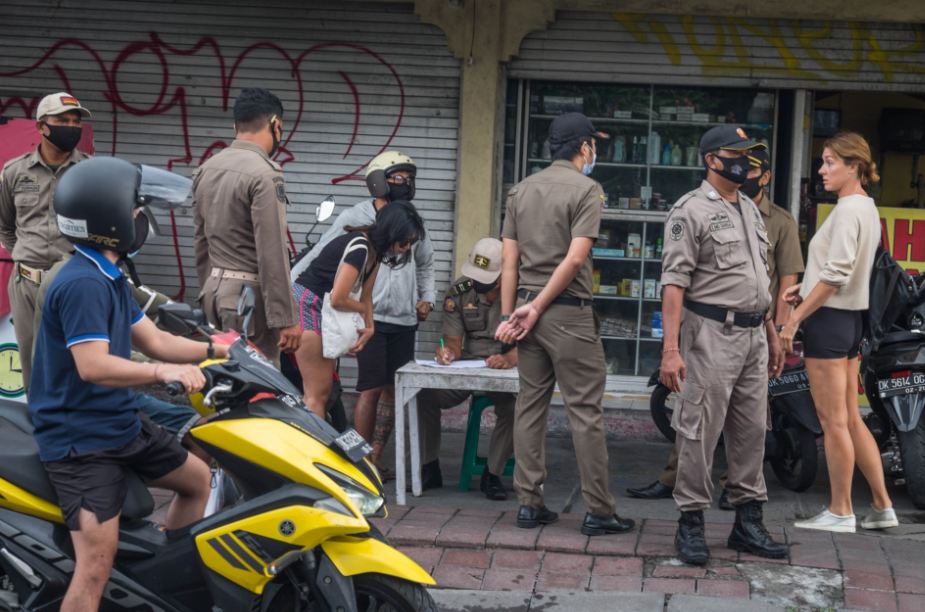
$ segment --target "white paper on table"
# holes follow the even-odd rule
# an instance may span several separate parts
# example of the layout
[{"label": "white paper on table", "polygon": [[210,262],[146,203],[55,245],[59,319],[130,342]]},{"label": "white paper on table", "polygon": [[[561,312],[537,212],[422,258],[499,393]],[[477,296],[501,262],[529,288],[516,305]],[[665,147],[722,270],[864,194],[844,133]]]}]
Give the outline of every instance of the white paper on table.
[{"label": "white paper on table", "polygon": [[461,360],[455,361],[448,365],[439,364],[435,360],[417,359],[416,362],[419,365],[438,368],[458,368],[462,369],[477,368],[482,368],[487,367],[486,361],[482,359]]}]

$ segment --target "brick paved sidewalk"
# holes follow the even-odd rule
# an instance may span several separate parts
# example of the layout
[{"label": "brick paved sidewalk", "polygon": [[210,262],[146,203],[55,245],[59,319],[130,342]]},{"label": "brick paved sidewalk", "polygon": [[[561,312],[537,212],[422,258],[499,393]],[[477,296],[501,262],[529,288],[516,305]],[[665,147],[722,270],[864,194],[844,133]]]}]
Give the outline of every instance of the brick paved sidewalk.
[{"label": "brick paved sidewalk", "polygon": [[828,534],[769,524],[770,533],[791,545],[788,559],[770,560],[731,551],[724,546],[731,525],[707,523],[706,533],[713,560],[704,568],[685,566],[676,559],[673,541],[676,525],[673,521],[647,519],[630,534],[589,538],[578,531],[582,515],[565,513],[556,524],[533,530],[516,529],[514,512],[425,506],[408,507],[392,506],[389,519],[374,521],[393,543],[431,572],[441,588],[495,591],[543,592],[556,590],[646,592],[673,594],[699,594],[715,597],[752,598],[784,606],[890,611],[925,610],[925,565],[921,542],[870,535]]}]

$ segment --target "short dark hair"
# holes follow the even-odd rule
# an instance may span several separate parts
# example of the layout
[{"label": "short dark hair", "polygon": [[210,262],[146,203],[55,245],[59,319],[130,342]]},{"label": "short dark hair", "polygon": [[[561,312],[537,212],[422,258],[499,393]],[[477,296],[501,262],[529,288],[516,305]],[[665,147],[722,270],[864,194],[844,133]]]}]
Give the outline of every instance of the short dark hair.
[{"label": "short dark hair", "polygon": [[571,161],[575,156],[579,154],[582,145],[586,142],[590,144],[592,138],[588,137],[579,137],[567,141],[559,145],[551,150],[552,158],[554,160],[566,160]]},{"label": "short dark hair", "polygon": [[388,252],[394,243],[414,243],[423,239],[426,233],[423,221],[413,204],[403,200],[397,200],[389,203],[377,211],[375,222],[371,225],[359,227],[346,227],[345,232],[362,231],[367,233],[370,242],[376,251],[378,259],[393,267],[401,267],[411,258],[408,253],[398,257],[387,258]]},{"label": "short dark hair", "polygon": [[280,119],[283,115],[283,107],[279,98],[268,90],[260,88],[246,88],[241,91],[234,104],[233,113],[235,126],[238,131],[247,132],[255,132],[264,128],[272,116],[276,115]]}]

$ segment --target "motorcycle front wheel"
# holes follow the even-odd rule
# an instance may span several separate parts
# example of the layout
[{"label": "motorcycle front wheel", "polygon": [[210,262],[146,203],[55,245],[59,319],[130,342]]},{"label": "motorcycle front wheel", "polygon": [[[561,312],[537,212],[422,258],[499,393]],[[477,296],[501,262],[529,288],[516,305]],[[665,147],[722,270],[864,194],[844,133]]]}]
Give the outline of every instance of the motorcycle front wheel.
[{"label": "motorcycle front wheel", "polygon": [[907,432],[897,431],[905,481],[907,491],[915,506],[919,509],[925,509],[925,418],[920,418],[915,428]]},{"label": "motorcycle front wheel", "polygon": [[796,492],[802,492],[809,488],[815,481],[818,468],[818,451],[815,434],[805,428],[794,425],[790,425],[774,433],[776,440],[776,453],[770,460],[771,467],[780,483],[786,488]]},{"label": "motorcycle front wheel", "polygon": [[362,574],[353,577],[358,610],[381,612],[437,612],[437,607],[429,592],[423,585],[416,583],[381,574]]}]

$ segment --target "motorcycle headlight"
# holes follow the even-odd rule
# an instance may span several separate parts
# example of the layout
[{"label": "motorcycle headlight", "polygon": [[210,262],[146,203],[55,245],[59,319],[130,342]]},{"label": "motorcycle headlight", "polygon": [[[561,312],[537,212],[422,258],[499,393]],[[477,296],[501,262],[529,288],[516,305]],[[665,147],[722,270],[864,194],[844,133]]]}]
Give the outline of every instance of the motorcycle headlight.
[{"label": "motorcycle headlight", "polygon": [[[374,517],[380,515],[385,501],[383,497],[367,489],[346,475],[320,464],[315,466],[338,484],[364,517]],[[315,506],[343,513],[335,507],[338,506],[344,509],[343,505],[331,498],[316,502]],[[326,504],[329,500],[335,504]]]}]

